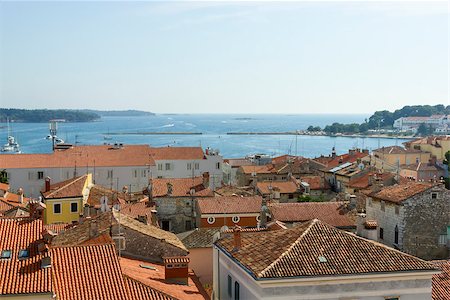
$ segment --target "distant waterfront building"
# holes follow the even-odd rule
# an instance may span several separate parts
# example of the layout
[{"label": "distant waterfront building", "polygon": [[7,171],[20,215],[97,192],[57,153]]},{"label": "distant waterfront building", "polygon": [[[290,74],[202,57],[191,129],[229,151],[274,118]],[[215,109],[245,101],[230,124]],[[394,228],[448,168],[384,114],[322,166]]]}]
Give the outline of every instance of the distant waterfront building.
[{"label": "distant waterfront building", "polygon": [[401,131],[411,131],[416,132],[418,127],[423,124],[430,126],[434,129],[442,130],[443,128],[447,128],[450,123],[450,115],[433,115],[428,117],[417,116],[407,117],[403,117],[395,120],[393,126],[395,128]]},{"label": "distant waterfront building", "polygon": [[124,186],[129,187],[129,192],[141,191],[147,187],[150,178],[188,178],[201,175],[207,171],[210,176],[210,187],[213,189],[221,186],[223,176],[222,169],[223,159],[217,151],[208,150],[204,152],[201,147],[168,147],[154,148],[147,145],[131,145],[115,144],[113,145],[100,145],[76,146],[63,150],[58,150],[49,154],[5,154],[1,156],[0,169],[6,170],[11,190],[15,191],[22,188],[27,197],[38,197],[44,186],[45,177],[50,177],[53,182],[60,182],[85,174],[92,173],[93,183],[119,190]]}]

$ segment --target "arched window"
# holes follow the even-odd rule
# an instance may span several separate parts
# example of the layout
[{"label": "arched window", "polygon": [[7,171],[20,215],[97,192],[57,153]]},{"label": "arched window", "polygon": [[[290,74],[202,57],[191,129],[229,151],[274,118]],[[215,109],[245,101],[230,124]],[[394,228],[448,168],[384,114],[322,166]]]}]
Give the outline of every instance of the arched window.
[{"label": "arched window", "polygon": [[238,223],[240,221],[240,217],[238,216],[233,216],[232,220],[234,223]]},{"label": "arched window", "polygon": [[239,300],[240,298],[240,292],[239,288],[240,288],[239,284],[236,280],[235,284],[234,299],[235,300]]}]

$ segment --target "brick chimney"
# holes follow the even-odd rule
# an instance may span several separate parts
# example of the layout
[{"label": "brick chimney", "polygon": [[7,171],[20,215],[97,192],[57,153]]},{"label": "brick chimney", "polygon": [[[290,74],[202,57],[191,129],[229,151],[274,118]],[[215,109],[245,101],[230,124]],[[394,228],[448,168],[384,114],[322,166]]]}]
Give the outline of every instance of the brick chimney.
[{"label": "brick chimney", "polygon": [[203,180],[203,186],[206,188],[210,187],[209,186],[209,178],[210,180],[209,172],[206,172],[202,174]]},{"label": "brick chimney", "polygon": [[188,285],[188,281],[189,275],[188,265],[190,260],[187,256],[176,256],[174,257],[163,257],[163,260],[165,268],[165,279],[167,282],[185,285]]},{"label": "brick chimney", "polygon": [[45,179],[45,191],[43,192],[47,192],[50,191],[51,179],[51,178],[47,176]]},{"label": "brick chimney", "polygon": [[233,230],[234,245],[233,252],[238,251],[241,247],[241,227],[239,226],[235,226]]}]

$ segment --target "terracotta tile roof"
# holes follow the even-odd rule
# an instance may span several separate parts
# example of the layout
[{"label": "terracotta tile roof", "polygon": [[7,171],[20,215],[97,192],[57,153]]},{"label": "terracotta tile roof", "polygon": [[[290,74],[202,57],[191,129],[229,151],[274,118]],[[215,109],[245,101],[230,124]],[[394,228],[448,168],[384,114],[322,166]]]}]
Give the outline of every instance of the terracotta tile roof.
[{"label": "terracotta tile roof", "polygon": [[400,168],[402,169],[406,169],[416,171],[422,171],[440,172],[444,173],[446,171],[437,165],[426,163],[419,162],[418,164],[401,165]]},{"label": "terracotta tile roof", "polygon": [[277,157],[272,158],[272,164],[276,164],[274,165],[280,164],[284,164],[288,163],[289,160],[293,162],[305,160],[303,159],[306,159],[300,156],[286,155],[282,155]]},{"label": "terracotta tile roof", "polygon": [[441,269],[442,273],[433,275],[432,282],[432,300],[450,300],[450,260],[442,260],[440,261],[433,261],[433,263]]},{"label": "terracotta tile roof", "polygon": [[216,233],[220,231],[220,228],[196,228],[196,229],[188,232],[179,234],[177,235],[180,239],[187,249],[198,248],[207,248],[212,247],[213,243],[213,237]]},{"label": "terracotta tile roof", "polygon": [[107,245],[99,245],[53,248],[51,249],[52,265],[54,280],[54,288],[60,300],[87,299],[114,299],[121,300],[130,299],[127,287],[124,281],[114,245],[109,244]]},{"label": "terracotta tile roof", "polygon": [[166,197],[168,192],[168,184],[172,184],[172,197],[190,197],[191,188],[195,190],[194,196],[213,196],[213,192],[209,188],[203,185],[203,177],[199,177],[189,178],[158,178],[152,180],[152,193],[153,197]]},{"label": "terracotta tile roof", "polygon": [[326,164],[328,168],[333,168],[345,163],[353,163],[360,159],[367,157],[369,154],[367,153],[354,151],[356,152],[353,155],[348,153],[341,155],[336,156],[335,158],[331,160]]},{"label": "terracotta tile roof", "polygon": [[136,280],[124,275],[124,280],[129,290],[130,294],[130,299],[137,300],[178,300],[168,295],[154,289]]},{"label": "terracotta tile roof", "polygon": [[243,173],[246,174],[251,174],[255,172],[257,174],[270,174],[276,171],[271,163],[268,165],[264,165],[246,166],[242,166],[240,167]]},{"label": "terracotta tile roof", "polygon": [[241,246],[239,250],[233,251],[234,247],[233,234],[228,235],[216,242],[217,246],[246,268],[255,279],[268,278],[280,278],[299,277],[362,274],[413,271],[437,271],[434,265],[425,261],[375,242],[358,237],[353,234],[338,229],[316,219],[289,229],[255,233],[241,233]]},{"label": "terracotta tile roof", "polygon": [[57,183],[50,185],[50,190],[46,192],[41,192],[45,199],[55,199],[64,198],[79,197],[83,197],[83,189],[87,183],[86,182],[88,179],[88,175],[86,174],[81,176],[70,179]]},{"label": "terracotta tile roof", "polygon": [[72,224],[64,223],[55,223],[53,224],[48,224],[44,225],[44,229],[51,231],[54,233],[59,234],[72,227],[73,226]]},{"label": "terracotta tile roof", "polygon": [[120,149],[116,149],[110,145],[92,145],[88,146],[78,146],[65,150],[56,151],[49,154],[2,154],[2,168],[8,169],[27,168],[73,168],[75,165],[80,166],[95,166],[99,167],[114,166],[136,166],[155,165],[154,161],[151,156],[151,148],[147,145],[125,145]]},{"label": "terracotta tile roof", "polygon": [[216,196],[253,196],[254,194],[254,188],[252,187],[239,187],[227,185],[223,185],[223,186],[215,190],[214,192]]},{"label": "terracotta tile roof", "polygon": [[350,180],[347,185],[350,187],[363,189],[366,188],[370,186],[369,182],[371,176],[373,181],[372,184],[374,184],[378,182],[384,183],[390,179],[393,179],[395,175],[394,174],[385,172],[386,173],[377,173],[369,172],[357,177],[350,179]]},{"label": "terracotta tile roof", "polygon": [[30,198],[25,197],[24,196],[23,201],[21,204],[20,195],[13,193],[7,192],[2,196],[1,195],[0,200],[2,200],[10,204],[10,205],[24,207],[26,206],[30,199]]},{"label": "terracotta tile roof", "polygon": [[197,160],[204,159],[205,157],[202,147],[162,147],[160,148],[150,148],[150,154],[154,160]]},{"label": "terracotta tile roof", "polygon": [[364,225],[366,229],[376,229],[378,226],[378,224],[376,220],[369,220],[365,221]]},{"label": "terracotta tile roof", "polygon": [[9,184],[5,183],[0,183],[0,190],[4,191],[8,191],[9,189]]},{"label": "terracotta tile roof", "polygon": [[104,233],[102,234],[97,236],[93,238],[87,240],[79,244],[82,245],[99,245],[110,244],[114,243],[109,233]]},{"label": "terracotta tile roof", "polygon": [[268,206],[273,219],[283,222],[302,222],[314,219],[318,219],[331,225],[337,227],[356,227],[355,223],[349,215],[348,210],[342,202],[307,202],[303,203],[273,203]]},{"label": "terracotta tile roof", "polygon": [[224,163],[228,163],[232,168],[234,167],[247,166],[254,165],[252,162],[246,159],[242,158],[238,158],[236,159],[224,159]]},{"label": "terracotta tile roof", "polygon": [[181,249],[187,251],[186,247],[184,245],[178,238],[175,234],[161,229],[149,224],[148,225],[140,222],[128,216],[114,211],[113,214],[116,221],[122,225],[131,229],[160,240],[165,240],[165,242]]},{"label": "terracotta tile roof", "polygon": [[154,206],[149,206],[147,205],[148,201],[143,201],[135,203],[130,203],[122,204],[120,209],[121,213],[126,215],[132,218],[136,219],[139,217],[146,217],[147,219],[147,223],[153,223],[152,220],[152,210],[154,210],[157,208]]},{"label": "terracotta tile roof", "polygon": [[230,197],[222,197],[200,198],[197,199],[197,206],[201,214],[222,214],[245,213],[259,213],[261,210],[262,199],[260,196],[244,197],[237,197],[234,196]]},{"label": "terracotta tile roof", "polygon": [[387,147],[383,147],[378,149],[373,150],[373,152],[376,152],[384,154],[399,154],[418,153],[422,153],[422,151],[415,149],[408,149],[398,146],[391,146]]},{"label": "terracotta tile roof", "polygon": [[317,176],[302,176],[300,179],[301,182],[305,182],[309,184],[311,190],[317,190],[330,189],[330,187],[326,182],[326,181],[321,178],[323,177]]},{"label": "terracotta tile roof", "polygon": [[101,204],[100,199],[105,195],[108,199],[108,206],[111,207],[115,204],[117,203],[124,204],[126,200],[130,199],[128,195],[122,192],[120,192],[98,185],[94,185],[90,188],[89,193],[89,195],[87,201],[87,203],[91,206],[96,208],[100,208]]},{"label": "terracotta tile roof", "polygon": [[433,185],[428,183],[412,182],[407,182],[409,183],[385,187],[381,190],[377,192],[370,194],[371,198],[377,199],[384,200],[395,203],[399,203],[415,195],[423,192],[431,188]]},{"label": "terracotta tile roof", "polygon": [[29,210],[19,206],[15,206],[17,207],[13,207],[6,211],[2,212],[0,212],[0,216],[3,215],[3,217],[10,218],[26,218],[30,217],[30,215]]},{"label": "terracotta tile roof", "polygon": [[[47,254],[43,255],[38,253],[38,243],[41,239],[41,233],[43,230],[43,225],[41,220],[20,219],[0,219],[0,250],[12,250],[12,257],[10,260],[0,261],[0,295],[39,293],[52,293],[51,268],[41,268],[41,261]],[[30,258],[21,260],[17,260],[18,254],[21,249],[29,249]]]},{"label": "terracotta tile roof", "polygon": [[258,190],[264,195],[272,193],[271,192],[269,188],[271,186],[272,190],[276,190],[280,192],[285,194],[298,192],[298,188],[297,184],[292,181],[288,180],[290,181],[268,181],[258,182],[257,185]]},{"label": "terracotta tile roof", "polygon": [[[127,258],[121,258],[120,263],[123,274],[152,288],[180,300],[191,300],[209,299],[209,298],[198,279],[193,272],[189,273],[188,285],[182,285],[165,282],[165,269],[163,265],[147,262],[129,259]],[[155,269],[144,268],[140,265],[148,266]]]},{"label": "terracotta tile roof", "polygon": [[0,200],[0,215],[14,207],[14,206],[5,201],[1,199]]},{"label": "terracotta tile roof", "polygon": [[163,260],[164,264],[172,263],[176,264],[177,263],[188,263],[190,262],[190,258],[186,256],[180,256],[178,257],[164,257]]}]

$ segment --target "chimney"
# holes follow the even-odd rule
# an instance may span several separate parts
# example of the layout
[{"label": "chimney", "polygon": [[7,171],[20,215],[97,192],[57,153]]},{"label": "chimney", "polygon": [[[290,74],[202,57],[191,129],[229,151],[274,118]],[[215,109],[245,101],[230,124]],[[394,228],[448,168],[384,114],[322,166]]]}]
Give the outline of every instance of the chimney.
[{"label": "chimney", "polygon": [[167,196],[171,196],[173,191],[173,185],[169,182],[167,182]]},{"label": "chimney", "polygon": [[241,247],[241,227],[237,225],[234,228],[233,232],[234,240],[234,247],[233,252],[238,251]]},{"label": "chimney", "polygon": [[23,188],[19,188],[17,192],[17,193],[19,196],[19,200],[22,205],[24,201],[23,191]]},{"label": "chimney", "polygon": [[92,238],[97,236],[98,234],[98,227],[97,220],[93,219],[91,219],[91,221],[89,225],[89,237]]},{"label": "chimney", "polygon": [[45,192],[46,192],[50,191],[51,179],[51,178],[47,176],[45,179]]},{"label": "chimney", "polygon": [[206,189],[207,188],[209,187],[209,172],[206,172],[202,174],[203,180],[203,185]]},{"label": "chimney", "polygon": [[189,275],[188,266],[190,259],[185,256],[178,256],[174,257],[163,257],[163,260],[165,268],[165,280],[170,283],[180,284],[184,285],[188,285],[188,281]]}]

